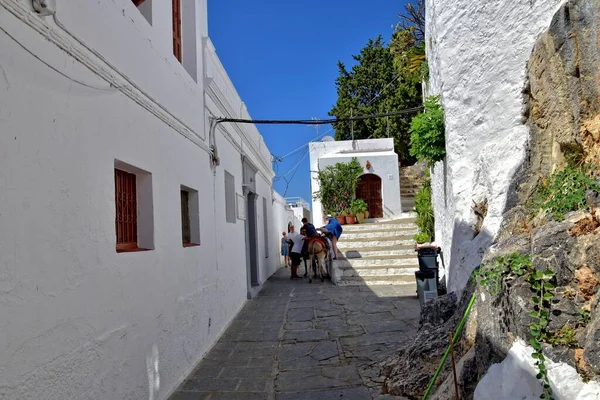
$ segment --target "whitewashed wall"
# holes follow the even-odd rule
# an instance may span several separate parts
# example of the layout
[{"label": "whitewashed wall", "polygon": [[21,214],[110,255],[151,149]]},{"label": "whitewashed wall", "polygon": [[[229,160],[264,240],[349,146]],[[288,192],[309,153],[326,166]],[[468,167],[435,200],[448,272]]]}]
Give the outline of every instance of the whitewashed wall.
[{"label": "whitewashed wall", "polygon": [[[184,67],[172,56],[170,2],[152,1],[152,24],[127,0],[103,2],[59,0],[58,19],[79,38],[105,57],[117,70],[112,69],[47,19],[41,19],[30,11],[30,1],[0,0],[0,26],[36,55],[74,79],[99,89],[92,89],[61,76],[33,57],[0,30],[0,321],[0,399],[165,399],[214,343],[247,299],[244,223],[225,223],[224,170],[235,176],[237,193],[242,193],[242,153],[260,168],[257,178],[259,233],[262,225],[262,197],[272,202],[270,155],[255,126],[224,126],[216,136],[221,163],[213,176],[207,150],[207,116],[249,116],[206,37],[206,0],[185,3],[195,9],[195,40],[190,40],[190,25],[184,26]],[[114,159],[151,172],[153,189],[154,250],[119,254],[115,250]],[[181,243],[180,184],[198,190],[201,246],[184,248]],[[278,245],[275,233],[266,245],[259,234],[259,276],[264,282],[277,266]],[[269,206],[267,218],[274,224],[278,214]],[[132,87],[118,72],[124,73],[142,90]],[[71,56],[58,46],[69,49]]]},{"label": "whitewashed wall", "polygon": [[[297,227],[297,233],[302,225],[301,220],[298,215],[286,205],[286,200],[279,194],[275,192],[273,196],[273,211],[274,215],[273,234],[276,244],[278,252],[280,253],[280,243],[282,236],[282,232],[287,232],[288,223],[290,222]],[[280,266],[284,265],[281,256],[278,260],[280,261]]]},{"label": "whitewashed wall", "polygon": [[[383,151],[381,152],[325,155],[319,159],[319,167],[324,168],[328,166],[332,166],[338,163],[348,163],[355,157],[363,167],[363,173],[377,175],[381,180],[382,188],[383,218],[399,218],[402,213],[399,178],[398,155],[392,151]],[[371,163],[371,169],[367,170],[364,166],[366,165],[367,161]]]},{"label": "whitewashed wall", "polygon": [[[446,137],[447,159],[435,166],[432,181],[436,223],[436,240],[445,251],[446,261],[450,266],[447,281],[449,290],[459,290],[464,287],[472,270],[478,265],[482,255],[498,231],[505,206],[510,182],[523,161],[528,138],[528,130],[522,120],[523,98],[522,92],[526,78],[526,65],[537,37],[548,27],[552,17],[563,0],[542,0],[530,1],[514,0],[490,1],[447,0],[426,0],[427,17],[426,38],[430,71],[429,94],[440,94],[446,113]],[[482,233],[474,238],[475,215],[472,210],[473,203],[487,199],[489,206]]]},{"label": "whitewashed wall", "polygon": [[[311,190],[312,196],[320,190],[318,175],[319,168],[329,165],[333,165],[337,162],[349,162],[355,154],[348,153],[344,154],[337,154],[341,151],[352,150],[360,155],[361,163],[364,167],[368,159],[372,163],[377,158],[376,166],[378,172],[373,172],[382,178],[382,187],[384,199],[384,213],[387,204],[390,217],[401,214],[398,162],[397,155],[393,152],[394,146],[392,138],[385,138],[381,139],[356,140],[353,147],[353,141],[337,141],[311,142],[309,146],[311,181]],[[322,203],[312,197],[312,214],[315,224],[320,224],[324,215]],[[386,153],[384,159],[378,158],[376,150]],[[359,153],[369,151],[373,152],[368,157]],[[387,179],[389,174],[393,175],[392,180]],[[394,166],[393,161],[394,154],[396,157]],[[324,160],[326,154],[329,160]],[[370,173],[366,169],[364,173]],[[338,159],[333,161],[332,157]]]}]

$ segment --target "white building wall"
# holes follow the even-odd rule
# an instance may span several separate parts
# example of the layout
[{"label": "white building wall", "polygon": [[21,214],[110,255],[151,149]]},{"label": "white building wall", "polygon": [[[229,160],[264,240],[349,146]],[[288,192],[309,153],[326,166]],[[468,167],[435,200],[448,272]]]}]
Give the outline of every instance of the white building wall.
[{"label": "white building wall", "polygon": [[[399,217],[402,212],[401,206],[399,176],[398,157],[393,151],[394,147],[392,138],[360,140],[354,142],[350,141],[336,141],[314,142],[309,143],[310,159],[312,206],[312,214],[315,224],[321,224],[324,213],[320,200],[314,199],[314,194],[320,190],[318,175],[319,169],[340,162],[349,162],[356,156],[361,165],[365,166],[367,159],[372,165],[372,171],[364,170],[364,173],[373,173],[382,179],[382,192],[384,207],[384,217],[389,218]],[[340,153],[338,152],[351,150],[355,153]],[[391,174],[392,179],[388,179]],[[373,151],[378,149],[380,152]],[[369,153],[360,153],[372,151]]]},{"label": "white building wall", "polygon": [[[280,253],[280,243],[282,236],[282,232],[287,232],[288,223],[291,223],[297,227],[302,227],[301,219],[291,210],[287,207],[285,199],[278,193],[274,192],[273,199],[273,211],[274,215],[273,222],[273,242],[277,249],[278,253]],[[279,265],[283,265],[281,257],[279,257],[280,263]]]},{"label": "white building wall", "polygon": [[[244,221],[229,224],[225,220],[224,170],[235,176],[236,192],[242,193],[242,153],[258,166],[257,191],[260,198],[272,199],[270,155],[255,126],[225,126],[215,136],[221,163],[213,175],[209,160],[205,114],[205,81],[207,115],[249,117],[207,39],[200,40],[206,32],[206,19],[196,20],[198,77],[203,77],[209,66],[212,79],[194,79],[171,54],[170,2],[152,1],[152,25],[128,0],[97,2],[66,0],[58,2],[58,21],[116,67],[116,71],[55,25],[51,18],[41,19],[31,11],[29,1],[0,0],[0,27],[36,55],[71,78],[100,89],[92,89],[63,77],[36,59],[0,30],[0,261],[0,399],[165,399],[214,343],[247,299]],[[152,173],[154,250],[140,252],[115,253],[114,163],[116,159]],[[180,184],[198,190],[201,246],[183,248],[181,241]],[[259,247],[260,278],[263,283],[276,268],[278,245],[274,232],[268,258],[264,241]],[[206,1],[195,1],[196,16],[206,16]],[[272,222],[277,219],[274,207],[268,207]],[[259,231],[264,217],[259,201]],[[104,80],[97,75],[109,71]],[[58,46],[70,49],[71,56]]]},{"label": "white building wall", "polygon": [[[440,94],[446,112],[446,161],[436,164],[432,177],[433,197],[436,221],[436,240],[444,250],[449,269],[447,280],[449,291],[459,290],[464,287],[472,270],[479,264],[482,255],[498,231],[505,206],[510,182],[524,159],[529,131],[522,121],[523,99],[522,91],[526,78],[526,65],[537,37],[548,27],[552,17],[563,0],[520,1],[514,0],[475,2],[467,0],[426,0],[427,17],[426,39],[430,72],[429,94]],[[473,203],[488,199],[488,211],[481,234],[474,238],[475,215],[472,210]]]}]

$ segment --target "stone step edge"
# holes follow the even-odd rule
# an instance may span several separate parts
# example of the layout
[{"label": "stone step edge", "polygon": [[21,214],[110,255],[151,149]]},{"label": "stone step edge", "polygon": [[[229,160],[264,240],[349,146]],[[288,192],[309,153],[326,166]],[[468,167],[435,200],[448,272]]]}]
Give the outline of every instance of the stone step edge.
[{"label": "stone step edge", "polygon": [[416,263],[412,264],[390,265],[384,265],[362,266],[351,266],[347,265],[341,266],[339,265],[335,267],[342,270],[362,270],[393,269],[397,269],[413,271],[419,270],[419,265],[417,261]]},{"label": "stone step edge", "polygon": [[337,243],[341,244],[343,243],[360,242],[375,242],[398,241],[407,241],[413,239],[414,234],[407,234],[409,235],[391,236],[379,236],[357,237],[344,237]]}]

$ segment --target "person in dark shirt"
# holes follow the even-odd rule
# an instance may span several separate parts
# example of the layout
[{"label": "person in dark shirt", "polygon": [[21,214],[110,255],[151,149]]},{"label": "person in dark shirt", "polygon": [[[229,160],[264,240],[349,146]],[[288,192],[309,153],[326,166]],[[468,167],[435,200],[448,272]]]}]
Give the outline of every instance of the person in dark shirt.
[{"label": "person in dark shirt", "polygon": [[325,232],[328,237],[332,240],[333,249],[334,253],[334,259],[337,259],[337,255],[338,251],[337,247],[337,243],[343,231],[341,224],[334,218],[329,214],[324,221],[328,224],[319,229],[324,232]]},{"label": "person in dark shirt", "polygon": [[301,220],[303,225],[302,227],[306,232],[306,236],[310,238],[317,236],[317,232],[315,226],[311,223],[308,222],[307,218],[304,218]]}]

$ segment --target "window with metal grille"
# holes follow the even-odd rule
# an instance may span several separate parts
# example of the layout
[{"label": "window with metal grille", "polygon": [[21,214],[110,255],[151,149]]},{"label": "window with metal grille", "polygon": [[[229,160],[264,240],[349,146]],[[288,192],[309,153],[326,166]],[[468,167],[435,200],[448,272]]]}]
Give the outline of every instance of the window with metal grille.
[{"label": "window with metal grille", "polygon": [[189,209],[189,192],[185,191],[186,190],[181,190],[181,205],[182,227],[182,235],[183,245],[186,246],[191,244],[191,229]]},{"label": "window with metal grille", "polygon": [[138,248],[137,241],[137,186],[136,175],[117,169],[114,170],[115,178],[116,228],[116,245],[117,251],[124,251]]},{"label": "window with metal grille", "polygon": [[182,33],[181,10],[181,0],[172,0],[172,10],[173,32],[173,52],[176,58],[181,62],[182,60]]}]

